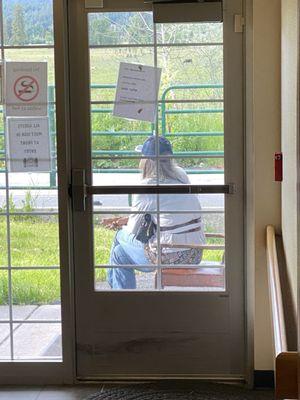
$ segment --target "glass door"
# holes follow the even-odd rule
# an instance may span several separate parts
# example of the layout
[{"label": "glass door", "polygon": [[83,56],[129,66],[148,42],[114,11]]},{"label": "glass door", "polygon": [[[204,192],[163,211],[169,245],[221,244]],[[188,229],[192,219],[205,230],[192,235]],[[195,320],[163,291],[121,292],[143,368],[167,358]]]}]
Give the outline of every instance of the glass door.
[{"label": "glass door", "polygon": [[70,9],[70,57],[72,160],[73,165],[71,192],[73,204],[76,317],[77,375],[82,379],[101,377],[186,376],[207,376],[243,379],[244,371],[243,196],[242,33],[234,33],[233,16],[241,13],[241,1],[230,0],[223,9],[222,2],[174,4],[155,4],[136,1],[106,1],[101,8],[89,8],[89,2],[77,0]]},{"label": "glass door", "polygon": [[1,101],[0,110],[0,260],[0,364],[6,374],[13,369],[13,362],[32,363],[57,362],[62,363],[60,266],[59,255],[59,219],[57,173],[56,97],[55,86],[53,18],[53,0],[36,1],[34,7],[29,7],[25,1],[12,2],[5,0],[0,2]]}]

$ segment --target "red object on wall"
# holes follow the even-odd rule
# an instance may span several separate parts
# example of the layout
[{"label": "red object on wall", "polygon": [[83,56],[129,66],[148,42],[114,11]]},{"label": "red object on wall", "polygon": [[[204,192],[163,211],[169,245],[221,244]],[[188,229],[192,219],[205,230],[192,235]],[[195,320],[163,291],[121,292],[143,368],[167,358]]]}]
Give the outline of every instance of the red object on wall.
[{"label": "red object on wall", "polygon": [[281,152],[276,152],[274,156],[274,163],[275,181],[281,182],[283,179],[283,156]]}]

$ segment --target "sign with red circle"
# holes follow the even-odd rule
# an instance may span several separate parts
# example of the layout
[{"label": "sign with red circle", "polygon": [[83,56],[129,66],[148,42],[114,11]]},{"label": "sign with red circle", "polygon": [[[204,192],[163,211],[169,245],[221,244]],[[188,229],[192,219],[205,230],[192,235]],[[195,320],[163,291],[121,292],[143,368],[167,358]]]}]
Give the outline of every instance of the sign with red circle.
[{"label": "sign with red circle", "polygon": [[6,117],[30,117],[47,116],[48,112],[48,73],[47,62],[30,62],[8,61],[5,64],[5,111]]},{"label": "sign with red circle", "polygon": [[32,76],[26,76],[26,75],[18,78],[15,82],[13,87],[14,93],[18,100],[22,101],[23,102],[28,102],[32,101],[38,96],[39,92],[39,84],[36,78]]}]

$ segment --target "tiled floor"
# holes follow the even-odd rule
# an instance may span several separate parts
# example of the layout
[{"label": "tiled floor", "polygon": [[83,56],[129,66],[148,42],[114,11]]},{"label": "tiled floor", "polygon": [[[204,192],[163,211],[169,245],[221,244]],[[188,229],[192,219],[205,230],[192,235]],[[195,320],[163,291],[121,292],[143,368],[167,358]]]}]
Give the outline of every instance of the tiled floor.
[{"label": "tiled floor", "polygon": [[271,390],[261,390],[257,391],[248,389],[238,385],[230,385],[207,383],[176,381],[168,382],[152,382],[149,389],[149,383],[141,382],[127,385],[121,384],[113,384],[109,383],[103,384],[69,386],[69,387],[56,386],[34,387],[16,387],[8,386],[6,387],[0,386],[0,400],[85,400],[91,395],[101,393],[103,389],[108,399],[118,398],[116,399],[122,399],[125,393],[127,398],[134,399],[140,399],[147,398],[155,400],[159,398],[173,399],[173,396],[181,399],[183,394],[188,394],[183,398],[196,399],[210,399],[210,398],[222,400],[270,400],[274,399],[274,392]]},{"label": "tiled floor", "polygon": [[82,400],[86,399],[89,395],[101,391],[101,385],[95,385],[93,386],[87,386],[65,387],[56,387],[52,386],[42,387],[22,387],[18,388],[14,387],[0,387],[0,400]]}]

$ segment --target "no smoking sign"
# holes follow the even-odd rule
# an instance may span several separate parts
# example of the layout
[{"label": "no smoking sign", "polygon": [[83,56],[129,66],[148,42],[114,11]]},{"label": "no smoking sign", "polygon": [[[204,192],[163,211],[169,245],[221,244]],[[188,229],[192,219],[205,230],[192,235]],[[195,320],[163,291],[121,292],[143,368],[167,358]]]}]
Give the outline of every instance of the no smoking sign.
[{"label": "no smoking sign", "polygon": [[23,102],[28,102],[32,101],[38,96],[39,92],[39,84],[35,77],[31,76],[22,76],[15,81],[14,88],[14,93],[17,99],[18,99]]},{"label": "no smoking sign", "polygon": [[47,62],[7,62],[5,66],[6,74],[5,97],[5,104],[6,116],[47,116],[47,91],[48,87],[47,76]]}]

